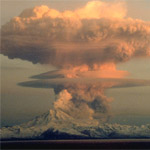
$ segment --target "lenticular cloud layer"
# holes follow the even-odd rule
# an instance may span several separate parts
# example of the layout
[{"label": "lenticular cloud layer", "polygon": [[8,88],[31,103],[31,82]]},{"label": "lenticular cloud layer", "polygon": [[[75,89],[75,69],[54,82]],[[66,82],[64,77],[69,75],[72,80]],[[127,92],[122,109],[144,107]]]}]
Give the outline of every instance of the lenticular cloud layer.
[{"label": "lenticular cloud layer", "polygon": [[22,12],[19,17],[15,17],[6,24],[2,26],[2,48],[1,53],[8,56],[10,58],[18,58],[36,63],[52,64],[58,67],[65,68],[69,66],[70,67],[86,65],[90,68],[94,68],[95,64],[100,65],[107,63],[114,63],[123,62],[135,57],[150,56],[150,22],[146,22],[139,20],[135,20],[131,18],[126,18],[126,9],[124,3],[92,1],[87,3],[84,7],[77,9],[73,11],[67,11],[61,12],[57,10],[50,8],[46,6],[38,6],[31,9],[27,9]]}]

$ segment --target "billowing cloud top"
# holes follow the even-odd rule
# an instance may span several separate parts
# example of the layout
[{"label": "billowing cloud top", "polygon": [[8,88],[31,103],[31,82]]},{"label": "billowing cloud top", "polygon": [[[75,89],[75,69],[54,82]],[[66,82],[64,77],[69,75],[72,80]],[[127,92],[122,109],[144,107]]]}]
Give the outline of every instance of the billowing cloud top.
[{"label": "billowing cloud top", "polygon": [[62,68],[86,65],[92,69],[97,67],[94,66],[101,66],[102,64],[123,62],[128,60],[134,57],[150,56],[150,22],[146,22],[139,20],[135,20],[131,18],[126,18],[126,8],[124,3],[120,2],[110,2],[92,1],[87,3],[84,7],[77,9],[73,11],[68,11],[60,12],[54,9],[49,8],[46,6],[38,6],[32,9],[27,9],[22,12],[19,17],[15,17],[2,27],[1,31],[2,35],[2,48],[1,53],[8,56],[10,58],[19,58],[30,61],[34,63],[45,63],[54,65]]}]

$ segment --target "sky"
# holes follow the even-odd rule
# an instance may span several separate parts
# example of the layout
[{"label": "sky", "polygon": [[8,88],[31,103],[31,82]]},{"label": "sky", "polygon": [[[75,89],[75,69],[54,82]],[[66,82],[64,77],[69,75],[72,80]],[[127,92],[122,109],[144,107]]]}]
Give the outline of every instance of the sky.
[{"label": "sky", "polygon": [[[40,64],[33,64],[27,60],[15,59],[9,59],[1,54],[1,88],[2,94],[1,98],[2,110],[2,125],[8,125],[17,124],[29,120],[35,116],[45,112],[45,110],[49,110],[49,109],[54,101],[54,91],[46,89],[39,89],[22,87],[17,85],[19,82],[23,82],[33,80],[28,77],[56,69],[54,66],[48,64],[44,65]],[[150,103],[149,99],[150,95],[149,96],[150,87],[144,87],[124,88],[113,88],[106,91],[106,95],[114,99],[111,103],[113,113],[119,115],[124,115],[128,116],[133,115],[140,115],[149,116],[150,112],[149,107]],[[40,1],[36,0],[32,1],[27,1],[1,0],[2,8],[1,13],[2,11],[1,24],[3,25],[9,21],[12,18],[19,15],[24,9],[30,8],[43,4],[60,11],[68,10],[73,10],[79,7],[83,7],[88,1],[85,0],[81,1],[80,0],[74,1],[65,0],[63,1],[59,0],[51,1]],[[140,58],[138,59],[132,59],[127,62],[119,62],[116,69],[123,70],[130,72],[127,78],[142,79],[150,79],[150,58]],[[140,19],[146,21],[150,21],[150,10],[148,6],[150,6],[150,0],[125,0],[126,5],[127,9],[127,16],[136,19]]]}]

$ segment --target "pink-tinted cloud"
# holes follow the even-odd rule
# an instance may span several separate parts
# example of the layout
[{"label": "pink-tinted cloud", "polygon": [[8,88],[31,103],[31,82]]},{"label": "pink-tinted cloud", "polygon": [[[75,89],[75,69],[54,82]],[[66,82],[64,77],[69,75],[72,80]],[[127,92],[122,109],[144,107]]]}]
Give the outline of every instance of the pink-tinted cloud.
[{"label": "pink-tinted cloud", "polygon": [[87,65],[88,67],[93,69],[95,65],[101,66],[102,64],[111,63],[115,64],[121,62],[127,61],[135,57],[150,56],[150,23],[139,20],[135,20],[131,18],[126,18],[126,8],[124,3],[110,2],[91,1],[86,4],[83,8],[78,8],[73,11],[68,11],[60,12],[57,10],[49,8],[46,6],[38,6],[32,9],[28,9],[23,11],[18,17],[15,17],[2,27],[1,31],[2,33],[2,46],[1,53],[8,56],[10,58],[19,58],[24,60],[28,60],[34,63],[48,63],[54,65],[58,67],[65,68],[69,66],[78,66]]}]

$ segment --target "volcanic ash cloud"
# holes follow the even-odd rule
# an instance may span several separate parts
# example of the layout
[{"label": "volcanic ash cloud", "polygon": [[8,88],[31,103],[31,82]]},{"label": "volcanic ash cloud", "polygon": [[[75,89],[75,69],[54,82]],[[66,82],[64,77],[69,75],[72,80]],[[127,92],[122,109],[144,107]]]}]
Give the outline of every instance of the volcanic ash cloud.
[{"label": "volcanic ash cloud", "polygon": [[[110,2],[90,1],[84,7],[72,11],[68,10],[63,12],[44,6],[38,6],[31,9],[26,9],[17,17],[15,17],[6,24],[2,26],[1,32],[2,34],[2,46],[1,53],[13,59],[18,58],[30,61],[33,63],[50,64],[55,66],[60,69],[57,73],[51,73],[50,76],[54,78],[61,76],[60,83],[67,78],[78,78],[81,82],[74,83],[76,82],[63,83],[60,87],[55,83],[53,86],[56,96],[56,100],[54,103],[54,108],[50,112],[54,119],[61,120],[74,120],[78,123],[83,120],[87,120],[95,123],[109,119],[109,103],[111,100],[104,95],[104,89],[114,86],[114,83],[103,83],[99,84],[94,82],[90,84],[81,83],[83,78],[122,78],[127,75],[127,71],[122,71],[116,70],[116,64],[119,63],[125,62],[133,58],[144,57],[150,57],[150,22],[146,22],[141,20],[136,20],[126,17],[126,11],[125,3],[121,2]],[[42,87],[45,81],[43,78]]]},{"label": "volcanic ash cloud", "polygon": [[93,83],[88,85],[88,84],[75,83],[69,84],[71,83],[64,83],[64,85],[62,86],[54,87],[55,94],[57,95],[56,98],[56,100],[54,104],[54,110],[52,111],[55,111],[57,118],[63,119],[58,115],[61,114],[67,114],[68,117],[65,119],[68,119],[68,121],[72,121],[73,120],[77,122],[78,123],[85,122],[91,122],[97,124],[100,122],[108,121],[106,120],[110,117],[109,108],[109,103],[111,100],[104,95],[104,89],[109,87],[112,86],[109,82],[108,86],[106,83],[97,84]]},{"label": "volcanic ash cloud", "polygon": [[10,58],[18,58],[36,63],[52,64],[58,67],[63,68],[86,65],[91,69],[95,68],[95,65],[100,66],[107,63],[115,63],[123,62],[135,57],[150,56],[150,23],[139,20],[135,20],[131,18],[127,18],[126,15],[127,10],[124,3],[120,2],[116,3],[116,2],[111,3],[109,2],[92,1],[87,3],[84,7],[77,9],[73,11],[68,11],[60,12],[57,10],[50,8],[46,6],[38,6],[31,9],[27,9],[22,12],[19,17],[15,17],[6,24],[2,26],[1,32],[2,34],[2,46],[1,53],[8,56]]}]

